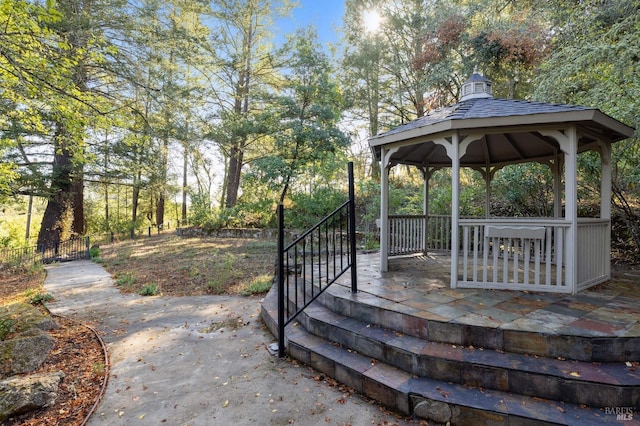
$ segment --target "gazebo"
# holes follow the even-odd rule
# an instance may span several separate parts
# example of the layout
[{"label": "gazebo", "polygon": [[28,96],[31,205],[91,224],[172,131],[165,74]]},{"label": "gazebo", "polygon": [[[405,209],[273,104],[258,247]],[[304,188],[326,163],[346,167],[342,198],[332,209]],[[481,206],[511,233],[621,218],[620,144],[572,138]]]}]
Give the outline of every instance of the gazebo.
[{"label": "gazebo", "polygon": [[[491,81],[475,72],[463,86],[461,101],[453,105],[431,111],[422,117],[369,139],[369,145],[381,168],[380,269],[387,272],[389,256],[411,252],[425,252],[433,230],[438,229],[442,246],[451,252],[451,288],[483,288],[575,293],[610,278],[611,162],[611,145],[633,135],[634,129],[608,116],[597,109],[578,106],[492,98]],[[538,162],[550,166],[554,177],[554,217],[524,218],[507,218],[491,217],[489,208],[491,196],[490,183],[496,172],[504,166],[528,162]],[[417,166],[424,175],[424,215],[415,217],[394,217],[389,215],[389,169],[399,164]],[[601,161],[600,209],[598,218],[579,218],[577,204],[577,155],[587,151],[598,151]],[[460,171],[464,166],[481,172],[486,184],[486,213],[484,218],[462,218],[459,213]],[[432,172],[447,167],[451,167],[452,183],[451,215],[449,220],[435,225],[435,218],[429,215],[428,190]]]}]

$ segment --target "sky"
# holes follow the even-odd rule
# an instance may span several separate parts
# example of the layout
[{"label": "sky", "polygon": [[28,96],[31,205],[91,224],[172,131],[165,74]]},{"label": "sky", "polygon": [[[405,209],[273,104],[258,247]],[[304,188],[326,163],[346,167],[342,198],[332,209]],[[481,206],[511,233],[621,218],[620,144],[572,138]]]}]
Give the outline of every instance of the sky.
[{"label": "sky", "polygon": [[297,28],[306,27],[310,25],[314,25],[318,32],[320,43],[325,47],[328,42],[336,42],[339,38],[338,29],[341,25],[345,7],[345,0],[299,0],[299,6],[293,10],[291,17],[281,20],[278,24],[279,30],[284,34],[292,33]]}]

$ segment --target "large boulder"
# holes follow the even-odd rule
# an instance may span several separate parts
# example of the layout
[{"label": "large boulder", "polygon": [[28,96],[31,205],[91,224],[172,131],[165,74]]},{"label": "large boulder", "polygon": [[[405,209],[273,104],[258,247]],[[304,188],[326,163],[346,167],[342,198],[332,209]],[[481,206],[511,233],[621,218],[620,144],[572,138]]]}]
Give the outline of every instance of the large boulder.
[{"label": "large boulder", "polygon": [[34,410],[47,407],[54,403],[58,395],[60,383],[64,377],[63,372],[54,372],[50,373],[37,374],[21,377],[15,377],[0,381],[0,423],[9,418]]},{"label": "large boulder", "polygon": [[35,370],[42,364],[53,347],[54,343],[49,334],[37,328],[33,328],[10,339],[5,341],[0,341],[0,378],[11,376],[16,374],[27,373]]},{"label": "large boulder", "polygon": [[33,371],[39,367],[46,358],[53,346],[53,341],[49,334],[44,331],[56,328],[56,324],[50,316],[43,313],[33,306],[25,303],[16,303],[0,307],[0,378]]}]

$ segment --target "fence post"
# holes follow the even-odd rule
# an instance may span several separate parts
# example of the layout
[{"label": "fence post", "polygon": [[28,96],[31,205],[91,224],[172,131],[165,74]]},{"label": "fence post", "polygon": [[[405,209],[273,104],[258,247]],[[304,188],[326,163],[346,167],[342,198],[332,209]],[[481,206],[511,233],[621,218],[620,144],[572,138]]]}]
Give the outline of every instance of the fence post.
[{"label": "fence post", "polygon": [[282,204],[279,204],[277,209],[278,221],[278,243],[277,268],[278,290],[278,354],[279,358],[283,358],[285,354],[285,336],[284,315],[285,303],[284,280],[284,209]]},{"label": "fence post", "polygon": [[86,258],[89,259],[91,258],[90,253],[90,237],[88,236],[86,236]]},{"label": "fence post", "polygon": [[111,231],[110,236],[110,242],[113,243],[114,243],[115,239],[115,236],[113,231]]},{"label": "fence post", "polygon": [[349,191],[349,221],[350,225],[349,230],[351,263],[351,293],[357,293],[357,277],[356,254],[356,228],[355,223],[356,219],[355,210],[355,198],[354,175],[354,166],[353,162],[348,162],[348,169]]},{"label": "fence post", "polygon": [[148,235],[150,238],[151,234],[151,226],[149,226],[148,229]]}]

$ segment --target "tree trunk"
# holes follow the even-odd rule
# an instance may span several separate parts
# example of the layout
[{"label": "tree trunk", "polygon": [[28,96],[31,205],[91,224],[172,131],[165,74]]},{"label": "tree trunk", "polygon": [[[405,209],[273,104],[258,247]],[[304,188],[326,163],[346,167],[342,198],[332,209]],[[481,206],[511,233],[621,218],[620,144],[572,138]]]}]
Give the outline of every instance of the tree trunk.
[{"label": "tree trunk", "polygon": [[156,226],[161,227],[164,222],[165,199],[165,193],[166,192],[162,191],[159,195],[156,207]]},{"label": "tree trunk", "polygon": [[187,180],[188,156],[188,145],[186,141],[184,142],[183,165],[183,171],[182,194],[182,204],[181,219],[184,224],[187,220],[187,192],[188,184]]},{"label": "tree trunk", "polygon": [[141,175],[141,171],[138,170],[137,175],[134,175],[133,185],[132,190],[132,199],[131,222],[131,229],[134,229],[137,219],[139,199],[140,189]]},{"label": "tree trunk", "polygon": [[243,155],[243,149],[239,143],[237,146],[232,147],[229,160],[229,164],[227,188],[225,203],[225,208],[233,208],[237,204],[237,200],[239,189]]},{"label": "tree trunk", "polygon": [[85,231],[84,202],[84,171],[82,165],[74,171],[72,186],[71,190],[73,199],[72,205],[73,213],[72,232],[77,235],[84,235]]},{"label": "tree trunk", "polygon": [[50,193],[38,236],[37,245],[39,249],[53,247],[63,239],[70,238],[73,220],[73,205],[74,201],[72,175],[72,154],[69,146],[71,142],[65,132],[63,124],[58,123],[54,141],[55,154],[52,169],[52,175]]}]

